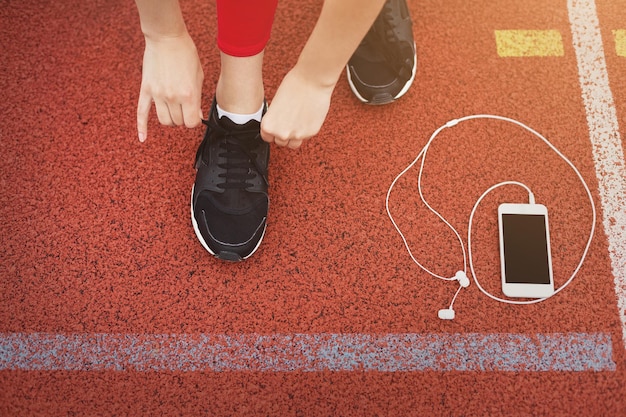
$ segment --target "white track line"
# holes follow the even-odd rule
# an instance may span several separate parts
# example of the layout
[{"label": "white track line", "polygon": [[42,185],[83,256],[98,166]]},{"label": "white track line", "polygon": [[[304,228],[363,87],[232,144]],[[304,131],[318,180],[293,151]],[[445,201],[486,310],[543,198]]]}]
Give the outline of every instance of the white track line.
[{"label": "white track line", "polygon": [[610,88],[602,40],[595,2],[591,0],[568,0],[568,10],[574,47],[578,65],[579,77],[586,114],[599,189],[600,200],[603,213],[603,225],[607,238],[622,329],[623,342],[626,348],[626,171],[622,144],[614,101]]},{"label": "white track line", "polygon": [[135,334],[95,333],[73,334],[21,333],[0,333],[0,371],[43,371],[226,372],[417,372],[426,371],[447,372],[451,371],[462,372],[489,371],[500,372],[557,372],[616,371],[616,364],[613,360],[613,345],[611,335],[606,333],[508,334],[504,333],[490,334],[469,333],[459,334],[319,334]]}]

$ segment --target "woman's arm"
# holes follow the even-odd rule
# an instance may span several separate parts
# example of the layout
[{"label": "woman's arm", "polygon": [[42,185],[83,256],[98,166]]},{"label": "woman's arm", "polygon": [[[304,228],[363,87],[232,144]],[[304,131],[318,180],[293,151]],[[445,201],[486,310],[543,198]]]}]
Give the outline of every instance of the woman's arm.
[{"label": "woman's arm", "polygon": [[293,148],[299,147],[303,141],[318,133],[326,117],[330,104],[330,98],[337,82],[351,56],[371,26],[384,4],[384,0],[325,0],[320,16],[295,65],[285,77],[280,85],[262,122],[261,133],[264,140]]},{"label": "woman's arm", "polygon": [[143,62],[142,79],[137,108],[137,127],[139,140],[143,142],[147,136],[148,117],[153,101],[155,105],[159,122],[164,125],[194,127],[200,125],[202,116],[201,103],[201,94],[204,75],[195,45],[187,31],[178,0],[135,0],[145,40],[145,48]]}]

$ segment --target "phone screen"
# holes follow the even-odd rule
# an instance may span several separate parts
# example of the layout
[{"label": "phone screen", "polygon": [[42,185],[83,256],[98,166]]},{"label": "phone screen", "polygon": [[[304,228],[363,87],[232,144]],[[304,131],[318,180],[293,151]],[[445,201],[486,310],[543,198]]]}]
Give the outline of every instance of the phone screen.
[{"label": "phone screen", "polygon": [[540,214],[502,214],[502,228],[504,245],[505,281],[509,283],[550,284],[549,258],[545,216]]}]

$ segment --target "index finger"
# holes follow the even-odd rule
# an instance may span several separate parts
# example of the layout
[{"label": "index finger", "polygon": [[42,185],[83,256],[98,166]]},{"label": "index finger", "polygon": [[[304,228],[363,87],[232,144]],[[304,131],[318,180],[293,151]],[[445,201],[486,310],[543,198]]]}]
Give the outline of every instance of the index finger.
[{"label": "index finger", "polygon": [[150,109],[152,104],[152,97],[147,93],[143,91],[140,91],[138,102],[137,111],[137,127],[138,137],[140,142],[144,142],[146,140],[147,136],[148,121]]}]

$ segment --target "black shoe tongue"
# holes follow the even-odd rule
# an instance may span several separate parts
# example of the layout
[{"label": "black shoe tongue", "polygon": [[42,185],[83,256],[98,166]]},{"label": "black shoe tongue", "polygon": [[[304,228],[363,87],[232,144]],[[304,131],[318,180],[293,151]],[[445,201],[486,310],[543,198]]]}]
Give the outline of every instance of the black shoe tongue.
[{"label": "black shoe tongue", "polygon": [[[257,138],[260,134],[260,122],[253,119],[243,124],[238,124],[234,122],[226,116],[222,116],[218,121],[219,125],[226,130],[234,134],[229,135],[229,140],[233,140],[237,143],[244,146],[249,150],[255,148],[257,144]],[[237,132],[241,132],[242,134],[238,136]]]},{"label": "black shoe tongue", "polygon": [[255,129],[260,131],[260,122],[254,119],[250,120],[244,124],[239,124],[234,122],[227,116],[223,116],[218,118],[218,123],[224,128],[228,130],[232,130],[241,131],[251,130]]}]

